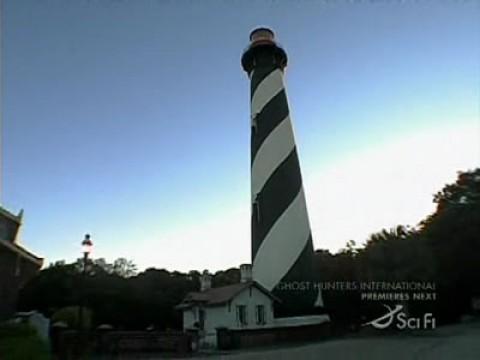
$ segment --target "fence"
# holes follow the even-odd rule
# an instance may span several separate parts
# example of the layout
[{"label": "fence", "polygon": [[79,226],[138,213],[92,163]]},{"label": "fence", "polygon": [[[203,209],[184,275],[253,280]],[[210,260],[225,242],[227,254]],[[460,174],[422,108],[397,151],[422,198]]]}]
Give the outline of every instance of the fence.
[{"label": "fence", "polygon": [[74,359],[87,353],[92,354],[96,354],[117,355],[127,353],[142,352],[159,352],[185,354],[191,351],[191,336],[185,333],[179,332],[133,331],[98,331],[92,332],[87,335],[79,333],[73,330],[62,330],[52,336],[52,349],[60,359]]},{"label": "fence", "polygon": [[217,342],[219,349],[234,349],[273,345],[298,342],[316,341],[325,339],[331,335],[330,322],[319,324],[298,326],[282,327],[259,329],[240,330],[220,329],[217,330]]}]

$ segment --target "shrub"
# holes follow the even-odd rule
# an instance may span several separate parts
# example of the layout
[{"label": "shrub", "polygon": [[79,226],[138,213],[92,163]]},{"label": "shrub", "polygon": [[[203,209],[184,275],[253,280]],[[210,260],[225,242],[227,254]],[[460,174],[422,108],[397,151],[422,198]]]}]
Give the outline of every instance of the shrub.
[{"label": "shrub", "polygon": [[[60,309],[53,314],[51,320],[52,324],[59,321],[63,322],[67,324],[69,328],[74,329],[78,329],[79,325],[79,306],[69,306]],[[91,328],[92,318],[92,312],[89,308],[84,308],[82,318],[83,316],[82,325],[82,329],[87,329]]]},{"label": "shrub", "polygon": [[38,360],[50,360],[51,358],[48,344],[39,338],[35,330],[28,325],[24,324],[4,324],[0,326],[0,359],[5,360],[29,360],[33,359]]}]

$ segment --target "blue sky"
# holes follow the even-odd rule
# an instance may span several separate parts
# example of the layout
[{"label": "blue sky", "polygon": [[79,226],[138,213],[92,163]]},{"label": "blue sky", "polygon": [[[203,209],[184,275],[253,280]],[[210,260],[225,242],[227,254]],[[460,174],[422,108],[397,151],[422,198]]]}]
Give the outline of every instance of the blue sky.
[{"label": "blue sky", "polygon": [[[15,212],[24,207],[25,219],[20,241],[49,261],[77,258],[84,233],[91,232],[95,247],[94,256],[110,259],[121,256],[133,259],[142,268],[151,266],[182,270],[207,268],[222,269],[249,261],[249,83],[240,66],[240,55],[248,43],[249,32],[258,25],[270,25],[289,56],[286,83],[303,172],[315,247],[336,250],[352,237],[360,244],[369,234],[395,222],[415,224],[431,210],[431,195],[457,172],[479,164],[480,3],[476,1],[202,1],[52,0],[2,1],[2,205]],[[376,181],[388,182],[384,194],[396,194],[396,200],[367,207],[380,192]],[[360,192],[367,198],[354,198]]]}]

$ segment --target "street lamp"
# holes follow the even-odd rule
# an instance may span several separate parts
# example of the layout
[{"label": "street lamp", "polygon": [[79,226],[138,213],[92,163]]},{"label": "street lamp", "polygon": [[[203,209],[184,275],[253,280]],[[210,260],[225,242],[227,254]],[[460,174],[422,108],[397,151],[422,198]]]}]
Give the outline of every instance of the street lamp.
[{"label": "street lamp", "polygon": [[82,251],[84,255],[84,260],[86,260],[92,249],[93,245],[92,240],[91,242],[90,235],[88,234],[86,234],[84,239],[82,242]]},{"label": "street lamp", "polygon": [[82,281],[81,292],[82,292],[80,300],[79,313],[79,320],[78,318],[79,326],[79,331],[81,332],[83,328],[83,321],[84,289],[86,281],[88,257],[92,250],[93,244],[90,238],[90,234],[86,234],[84,239],[81,244],[82,246],[83,258]]}]

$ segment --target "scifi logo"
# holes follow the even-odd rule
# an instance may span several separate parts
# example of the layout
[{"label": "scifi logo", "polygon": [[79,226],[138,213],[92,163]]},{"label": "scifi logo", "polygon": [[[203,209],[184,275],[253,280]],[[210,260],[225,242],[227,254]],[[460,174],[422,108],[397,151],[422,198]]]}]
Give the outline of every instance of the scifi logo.
[{"label": "scifi logo", "polygon": [[385,329],[389,327],[395,323],[396,327],[401,330],[404,329],[435,329],[435,319],[432,313],[425,313],[423,317],[408,317],[403,311],[403,305],[397,305],[392,309],[390,306],[383,304],[384,307],[389,311],[384,315],[378,318],[363,324],[362,326],[366,326],[370,325],[377,329]]}]

